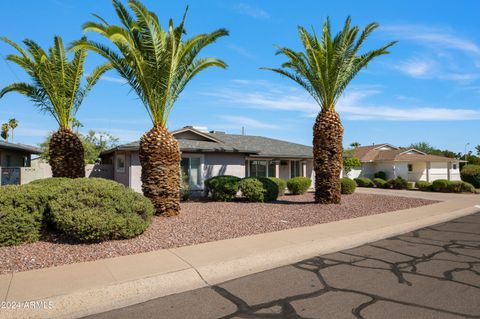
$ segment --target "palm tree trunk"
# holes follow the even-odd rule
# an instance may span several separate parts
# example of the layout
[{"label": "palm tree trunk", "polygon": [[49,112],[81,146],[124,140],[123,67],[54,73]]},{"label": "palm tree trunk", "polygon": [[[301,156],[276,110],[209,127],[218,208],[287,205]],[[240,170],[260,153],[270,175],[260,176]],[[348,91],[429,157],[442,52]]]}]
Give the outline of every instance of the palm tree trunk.
[{"label": "palm tree trunk", "polygon": [[57,177],[80,178],[85,177],[84,151],[82,143],[78,136],[69,129],[67,128],[61,128],[51,136],[49,147],[49,163],[52,169],[52,173],[53,177]]},{"label": "palm tree trunk", "polygon": [[142,182],[142,188],[144,195],[150,199],[154,205],[157,213],[166,216],[173,216],[178,214],[180,209],[180,162],[181,156],[178,144],[174,137],[170,134],[166,128],[160,127],[154,127],[150,131],[143,135],[140,141],[139,155],[142,168],[141,178]]},{"label": "palm tree trunk", "polygon": [[340,175],[342,167],[343,157],[343,148],[342,144],[343,138],[343,128],[338,113],[334,110],[322,110],[318,115],[313,130],[313,142],[315,181],[315,202],[323,204],[338,204],[341,200],[341,192]]}]

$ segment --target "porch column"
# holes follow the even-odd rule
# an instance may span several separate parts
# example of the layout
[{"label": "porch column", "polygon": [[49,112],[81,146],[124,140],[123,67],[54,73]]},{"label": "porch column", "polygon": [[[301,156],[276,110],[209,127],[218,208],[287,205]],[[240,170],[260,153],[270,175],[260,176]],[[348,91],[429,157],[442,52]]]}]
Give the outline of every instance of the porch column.
[{"label": "porch column", "polygon": [[430,162],[426,162],[426,178],[427,182],[430,182],[430,166],[431,168]]},{"label": "porch column", "polygon": [[451,168],[452,164],[451,162],[447,162],[447,180],[450,181],[451,179]]},{"label": "porch column", "polygon": [[280,177],[280,160],[276,160],[274,161],[275,165],[275,177],[278,178]]},{"label": "porch column", "polygon": [[302,161],[302,175],[303,177],[307,177],[307,176],[306,163],[307,165],[306,161]]}]

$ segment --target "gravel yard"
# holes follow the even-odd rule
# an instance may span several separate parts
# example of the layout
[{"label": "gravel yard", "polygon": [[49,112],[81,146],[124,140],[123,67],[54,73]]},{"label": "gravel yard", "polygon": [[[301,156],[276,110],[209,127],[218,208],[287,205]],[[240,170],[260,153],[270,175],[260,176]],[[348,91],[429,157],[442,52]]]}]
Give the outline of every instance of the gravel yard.
[{"label": "gravel yard", "polygon": [[213,202],[189,202],[181,204],[181,215],[169,218],[155,217],[152,224],[145,233],[135,239],[111,241],[95,244],[80,244],[66,241],[60,236],[51,236],[36,243],[10,247],[0,247],[0,274],[61,265],[66,264],[145,252],[166,248],[197,244],[212,241],[323,223],[427,205],[436,202],[420,199],[357,193],[342,197],[342,205],[317,205],[313,203],[313,194],[309,193],[304,195],[280,197],[278,201],[271,203],[251,203],[237,202],[233,203]]}]

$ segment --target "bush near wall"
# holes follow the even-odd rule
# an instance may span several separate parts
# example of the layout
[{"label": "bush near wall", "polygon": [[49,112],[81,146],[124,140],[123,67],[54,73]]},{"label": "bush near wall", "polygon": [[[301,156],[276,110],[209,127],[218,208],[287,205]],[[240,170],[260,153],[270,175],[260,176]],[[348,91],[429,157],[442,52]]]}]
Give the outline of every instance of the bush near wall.
[{"label": "bush near wall", "polygon": [[220,175],[222,176],[217,176],[207,179],[204,183],[211,195],[213,200],[220,201],[230,201],[235,199],[236,195],[239,190],[239,183],[241,179],[239,177],[227,175]]},{"label": "bush near wall", "polygon": [[476,188],[480,188],[480,165],[467,164],[462,168],[461,173],[461,177],[462,181],[467,182],[474,186]]},{"label": "bush near wall", "polygon": [[341,178],[341,194],[346,194],[344,195],[352,194],[354,193],[357,185],[355,181],[351,179],[347,178]]},{"label": "bush near wall", "polygon": [[449,181],[444,179],[441,179],[433,181],[432,186],[432,190],[436,192],[446,192],[448,191],[448,187]]},{"label": "bush near wall", "polygon": [[278,196],[281,196],[285,195],[285,191],[287,187],[287,183],[284,179],[273,177],[269,177],[269,179],[276,183],[278,187]]},{"label": "bush near wall", "polygon": [[261,181],[254,177],[249,177],[242,179],[239,183],[239,188],[244,198],[251,202],[264,202],[265,198],[265,194],[266,190],[265,190]]},{"label": "bush near wall", "polygon": [[376,187],[379,188],[385,188],[387,184],[387,181],[381,178],[375,178],[372,180]]},{"label": "bush near wall", "polygon": [[379,171],[374,174],[374,178],[378,178],[382,179],[386,181],[387,180],[386,173],[383,171]]},{"label": "bush near wall", "polygon": [[432,189],[432,183],[425,181],[417,181],[415,184],[415,185],[419,190],[424,191],[431,191]]},{"label": "bush near wall", "polygon": [[354,180],[356,183],[358,187],[374,187],[375,183],[374,185],[373,181],[368,178],[362,177],[360,178],[355,178]]},{"label": "bush near wall", "polygon": [[305,194],[311,185],[311,179],[310,179],[306,177],[296,177],[289,179],[287,182],[287,187],[290,193],[290,194],[297,195]]},{"label": "bush near wall", "polygon": [[411,188],[408,181],[403,178],[399,176],[398,178],[392,179],[388,181],[385,187],[388,188],[402,190]]}]

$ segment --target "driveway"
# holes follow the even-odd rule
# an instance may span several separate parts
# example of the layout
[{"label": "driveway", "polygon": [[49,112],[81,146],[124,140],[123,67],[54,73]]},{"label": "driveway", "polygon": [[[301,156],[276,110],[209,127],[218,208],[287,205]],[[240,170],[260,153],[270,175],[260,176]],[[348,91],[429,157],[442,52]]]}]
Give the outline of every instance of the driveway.
[{"label": "driveway", "polygon": [[480,318],[480,213],[448,222],[340,252],[321,256],[291,265],[236,279],[219,285],[161,298],[140,304],[88,317],[92,319],[123,318],[162,318],[175,319],[196,318],[200,319],[221,318],[407,318],[437,319],[452,318]]}]

